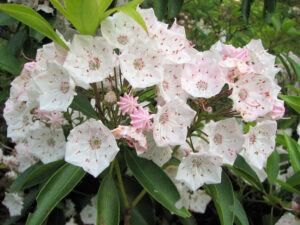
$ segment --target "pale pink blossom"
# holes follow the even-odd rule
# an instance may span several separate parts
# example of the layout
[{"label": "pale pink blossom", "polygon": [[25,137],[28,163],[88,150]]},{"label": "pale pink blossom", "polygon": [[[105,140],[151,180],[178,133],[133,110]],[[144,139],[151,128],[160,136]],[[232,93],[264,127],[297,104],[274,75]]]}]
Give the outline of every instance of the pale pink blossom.
[{"label": "pale pink blossom", "polygon": [[286,213],[277,221],[275,225],[300,225],[300,219],[296,216],[291,213],[288,212]]},{"label": "pale pink blossom", "polygon": [[124,138],[129,142],[127,142],[129,146],[135,148],[138,155],[142,154],[143,152],[147,151],[147,142],[145,134],[143,134],[142,130],[137,129],[131,126],[124,126],[120,125],[115,129],[111,131],[116,139]]}]

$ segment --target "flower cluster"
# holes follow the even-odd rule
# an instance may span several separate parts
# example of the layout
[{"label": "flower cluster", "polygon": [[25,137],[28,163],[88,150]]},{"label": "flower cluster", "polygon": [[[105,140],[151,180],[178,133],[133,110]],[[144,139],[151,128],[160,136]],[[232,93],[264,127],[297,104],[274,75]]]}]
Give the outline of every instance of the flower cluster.
[{"label": "flower cluster", "polygon": [[[23,165],[21,172],[38,160],[47,163],[64,158],[66,162],[81,167],[95,177],[108,167],[121,149],[126,148],[135,149],[138,156],[151,160],[161,167],[173,157],[178,159],[181,163],[164,168],[179,190],[181,198],[177,204],[178,208],[184,206],[195,212],[204,212],[210,197],[201,189],[201,185],[221,183],[222,164],[233,165],[238,155],[242,155],[254,170],[263,171],[268,157],[274,149],[277,124],[275,120],[280,119],[284,113],[283,101],[277,99],[280,89],[274,78],[279,69],[275,65],[275,56],[271,55],[264,49],[260,40],[253,40],[243,48],[238,48],[218,42],[209,50],[202,52],[197,51],[187,39],[184,28],[175,22],[169,29],[167,24],[158,21],[152,9],[138,9],[148,27],[148,33],[130,17],[120,12],[104,20],[101,25],[102,36],[75,35],[67,51],[53,43],[48,44],[39,49],[35,60],[25,64],[22,72],[11,84],[10,98],[6,102],[4,114],[8,127],[7,135],[16,143],[17,161]],[[71,105],[75,97],[83,97],[90,100],[93,110],[97,112],[97,116],[84,115]],[[247,133],[243,129],[248,122],[254,122]],[[215,104],[225,98],[228,104]]]}]

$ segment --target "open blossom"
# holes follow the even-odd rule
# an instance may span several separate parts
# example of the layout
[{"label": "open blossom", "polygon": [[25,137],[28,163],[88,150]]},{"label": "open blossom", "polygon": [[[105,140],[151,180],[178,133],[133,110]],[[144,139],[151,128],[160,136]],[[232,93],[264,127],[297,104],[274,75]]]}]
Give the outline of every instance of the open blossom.
[{"label": "open blossom", "polygon": [[153,131],[153,136],[156,143],[159,147],[170,145],[179,145],[184,143],[186,139],[187,133],[187,128],[191,123],[196,113],[196,112],[189,107],[184,101],[176,97],[176,98],[171,101],[167,102],[164,106],[160,107],[158,105],[158,113],[154,116]]},{"label": "open blossom", "polygon": [[172,150],[170,146],[161,147],[157,146],[154,140],[153,136],[153,132],[150,131],[146,133],[147,149],[148,150],[138,156],[151,160],[159,166],[163,166],[166,162],[170,160],[172,156]]},{"label": "open blossom", "polygon": [[233,87],[233,91],[231,96],[229,96],[233,101],[233,109],[240,113],[243,118],[243,120],[247,122],[256,120],[259,117],[265,116],[267,114],[273,111],[273,103],[274,99],[276,99],[280,89],[272,80],[265,76],[257,74],[249,74],[243,77],[236,82]]},{"label": "open blossom", "polygon": [[120,97],[120,101],[117,103],[119,106],[119,108],[124,116],[126,113],[130,115],[131,114],[139,107],[139,105],[137,101],[138,97],[133,97],[133,94],[129,94],[129,95],[125,93],[123,97]]},{"label": "open blossom", "polygon": [[40,122],[38,120],[31,128],[28,136],[29,152],[38,158],[44,163],[52,162],[63,158],[65,154],[65,147],[66,143],[62,128],[52,129],[49,128]]},{"label": "open blossom", "polygon": [[211,121],[206,125],[203,130],[208,136],[207,138],[209,142],[209,151],[214,152],[212,153],[219,154],[223,158],[223,162],[228,164],[233,165],[238,153],[242,150],[242,147],[244,143],[244,138],[242,134],[242,131],[237,122],[234,118],[223,120],[217,122]]},{"label": "open blossom", "polygon": [[130,147],[134,147],[135,148],[138,155],[141,154],[147,150],[147,142],[145,134],[143,134],[142,130],[137,129],[131,126],[123,126],[119,125],[116,129],[112,130],[112,132],[116,139],[124,138],[127,139],[128,142],[127,142]]},{"label": "open blossom", "polygon": [[90,83],[99,82],[103,80],[110,75],[114,73],[113,69],[116,64],[116,57],[113,52],[113,49],[107,42],[103,37],[95,37],[83,35],[75,35],[72,42],[69,52],[63,66],[67,69],[69,73],[75,80],[77,85],[81,86],[84,88],[88,88]]},{"label": "open blossom", "polygon": [[60,64],[56,63],[49,63],[47,66],[47,70],[41,73],[37,76],[34,79],[41,92],[39,97],[40,109],[42,110],[55,111],[66,111],[68,107],[71,103],[75,94],[75,84],[73,80],[68,73]]},{"label": "open blossom", "polygon": [[185,65],[183,74],[181,78],[182,88],[188,93],[194,97],[209,98],[219,93],[225,84],[226,83],[224,75],[218,64],[220,59],[219,60],[220,55],[212,51],[208,51],[196,54],[195,62],[191,63]]},{"label": "open blossom", "polygon": [[97,177],[104,169],[108,167],[110,163],[115,157],[119,150],[115,138],[111,132],[101,121],[93,119],[89,119],[82,124],[76,127],[71,131],[67,141],[66,150],[65,161],[77,166],[82,167],[86,171],[95,177]]},{"label": "open blossom", "polygon": [[262,169],[266,163],[267,159],[273,151],[275,147],[275,142],[277,123],[274,121],[268,120],[263,121],[257,123],[256,127],[250,127],[250,130],[245,136],[244,150],[240,153],[250,165],[252,165],[258,169]]},{"label": "open blossom", "polygon": [[204,184],[213,184],[221,182],[221,175],[222,169],[221,167],[222,163],[222,159],[220,156],[207,152],[202,153],[190,153],[187,157],[183,158],[179,166],[176,178],[177,180],[185,183],[191,190],[195,191]]},{"label": "open blossom", "polygon": [[22,196],[19,195],[21,194],[15,193],[5,193],[5,197],[3,201],[2,200],[2,204],[6,206],[9,210],[10,216],[16,216],[21,215],[21,211],[23,207],[23,200],[24,200]]},{"label": "open blossom", "polygon": [[152,123],[151,120],[153,116],[148,113],[150,112],[146,109],[144,109],[141,107],[137,109],[131,114],[130,115],[131,121],[131,125],[137,129],[139,129],[146,130],[146,131],[150,129]]},{"label": "open blossom", "polygon": [[291,213],[287,213],[289,212],[286,213],[277,221],[275,225],[299,225],[300,223],[300,219],[296,216]]}]

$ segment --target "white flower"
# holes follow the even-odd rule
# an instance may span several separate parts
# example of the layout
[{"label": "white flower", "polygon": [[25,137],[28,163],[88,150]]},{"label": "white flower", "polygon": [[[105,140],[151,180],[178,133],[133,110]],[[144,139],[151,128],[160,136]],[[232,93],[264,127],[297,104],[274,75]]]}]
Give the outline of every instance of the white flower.
[{"label": "white flower", "polygon": [[118,48],[121,50],[134,45],[136,40],[145,40],[149,39],[149,38],[143,28],[134,20],[129,16],[121,12],[117,12],[119,13],[116,13],[112,16],[107,17],[101,24],[101,31],[103,35],[103,36],[113,47]]},{"label": "white flower", "polygon": [[5,118],[8,128],[7,129],[7,136],[13,139],[13,140],[26,137],[29,128],[32,123],[32,116],[30,112],[35,106],[24,101],[21,101],[11,98],[6,101],[5,106],[3,113],[3,117]]},{"label": "white flower", "polygon": [[194,97],[209,98],[219,93],[225,84],[225,76],[220,68],[218,64],[220,59],[220,55],[213,51],[205,51],[207,52],[200,53],[196,55],[195,62],[186,64],[184,70],[183,75],[181,79],[182,84],[182,88],[188,93]]},{"label": "white flower", "polygon": [[164,65],[164,77],[163,81],[159,84],[158,85],[160,94],[161,94],[165,101],[169,101],[174,98],[175,95],[185,101],[188,97],[188,96],[187,92],[182,89],[181,82],[181,78],[183,74],[183,71],[184,65],[172,64],[168,65]]},{"label": "white flower", "polygon": [[171,158],[172,154],[172,150],[170,147],[170,146],[161,147],[157,146],[153,138],[153,133],[151,132],[147,132],[146,136],[147,140],[147,151],[139,155],[140,157],[152,160],[155,163],[159,166],[161,167],[162,166]]},{"label": "white flower", "polygon": [[153,136],[155,141],[158,146],[177,145],[183,144],[185,142],[187,134],[187,128],[191,123],[196,113],[196,112],[189,107],[184,101],[176,97],[167,103],[162,107],[158,107],[158,113],[154,116],[153,131]]},{"label": "white flower", "polygon": [[111,132],[107,127],[103,125],[101,121],[93,119],[86,120],[87,121],[71,130],[70,134],[67,141],[66,150],[65,161],[66,161],[74,165],[82,167],[86,171],[96,177],[106,168],[108,167],[110,163],[115,157],[119,150],[115,139]]},{"label": "white flower", "polygon": [[223,163],[227,163],[228,164],[233,165],[238,153],[242,150],[242,147],[244,143],[244,138],[242,134],[242,131],[236,120],[233,118],[222,120],[217,122],[211,121],[207,124],[203,130],[208,136],[209,146],[209,151],[213,152],[220,155],[223,159]]},{"label": "white flower", "polygon": [[126,79],[131,84],[133,88],[143,88],[151,86],[162,82],[163,78],[163,73],[162,60],[157,53],[152,50],[150,46],[154,44],[150,41],[146,42],[144,41],[141,43],[137,41],[135,45],[123,52],[119,57],[122,74]]},{"label": "white flower", "polygon": [[222,163],[222,159],[220,156],[212,154],[213,153],[204,152],[202,153],[191,153],[186,157],[182,160],[179,166],[177,174],[176,179],[185,183],[191,190],[195,191],[204,184],[215,184],[221,182],[221,177],[222,169],[221,167]]},{"label": "white flower", "polygon": [[86,224],[91,224],[96,225],[97,219],[97,210],[96,205],[92,203],[90,206],[90,204],[86,205],[80,213],[80,217],[83,223]]},{"label": "white flower", "polygon": [[21,215],[21,211],[23,207],[23,197],[22,197],[17,193],[7,193],[6,191],[4,201],[3,199],[2,204],[6,206],[8,208],[10,215],[10,216],[14,216]]},{"label": "white flower", "polygon": [[113,70],[116,64],[116,57],[113,53],[113,49],[106,40],[102,37],[95,37],[83,35],[75,35],[71,45],[70,50],[64,63],[64,67],[68,70],[69,74],[73,77],[78,85],[84,88],[88,88],[90,83],[99,82],[103,80],[110,75],[113,75],[114,71]]},{"label": "white flower", "polygon": [[73,203],[71,199],[67,199],[65,202],[65,207],[63,211],[65,216],[65,217],[69,218],[68,217],[74,216],[76,212],[75,208],[75,204]]},{"label": "white flower", "polygon": [[265,120],[267,121],[258,122],[255,127],[250,127],[250,130],[245,136],[244,150],[240,153],[245,159],[248,163],[254,166],[258,169],[262,169],[264,166],[269,156],[273,151],[275,147],[275,143],[277,123],[275,121]]},{"label": "white flower", "polygon": [[265,116],[268,113],[273,111],[273,105],[272,100],[277,98],[277,94],[279,93],[280,88],[273,83],[268,77],[257,74],[248,74],[240,79],[234,84],[233,91],[231,96],[229,96],[233,101],[233,109],[240,113],[243,118],[243,120],[247,122],[256,120],[259,117]]},{"label": "white flower", "polygon": [[286,213],[277,221],[275,225],[300,225],[300,219],[291,213],[288,212]]},{"label": "white flower", "polygon": [[39,97],[40,107],[41,110],[53,111],[57,110],[58,111],[66,111],[68,107],[71,103],[73,99],[75,92],[75,84],[71,77],[70,77],[68,72],[59,64],[54,62],[47,65],[47,70],[41,73],[37,76],[34,79],[41,92]]},{"label": "white flower", "polygon": [[199,213],[205,213],[206,208],[208,204],[211,200],[211,198],[205,191],[200,189],[195,191],[194,192],[189,190],[186,186],[182,186],[184,187],[180,190],[179,189],[180,195],[180,200],[176,203],[176,207],[179,208],[185,207],[194,212]]},{"label": "white flower", "polygon": [[15,150],[16,148],[17,155],[16,153],[16,158],[18,166],[18,172],[24,172],[24,171],[38,161],[37,160],[28,150],[29,150],[28,140],[26,139],[21,139],[16,142]]},{"label": "white flower", "polygon": [[38,158],[44,163],[52,162],[63,158],[65,154],[65,147],[66,143],[62,128],[52,129],[49,128],[43,124],[37,121],[31,128],[28,136],[29,152]]}]

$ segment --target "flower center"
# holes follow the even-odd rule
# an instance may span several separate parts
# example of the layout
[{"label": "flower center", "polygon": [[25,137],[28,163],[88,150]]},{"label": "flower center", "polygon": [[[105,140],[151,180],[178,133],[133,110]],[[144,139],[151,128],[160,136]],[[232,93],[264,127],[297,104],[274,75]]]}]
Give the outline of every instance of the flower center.
[{"label": "flower center", "polygon": [[248,96],[248,93],[245,89],[241,89],[238,95],[240,99],[244,101]]},{"label": "flower center", "polygon": [[256,140],[256,137],[253,133],[249,138],[249,140],[250,144],[254,144]]},{"label": "flower center", "polygon": [[196,84],[198,89],[200,89],[202,91],[206,90],[208,86],[207,82],[200,80],[200,81],[196,83],[198,84]]},{"label": "flower center", "polygon": [[90,146],[92,149],[93,150],[100,149],[101,147],[101,143],[102,145],[101,139],[98,137],[93,136],[89,141]]},{"label": "flower center", "polygon": [[100,67],[101,60],[99,58],[95,57],[89,61],[89,69],[92,70],[98,70]]},{"label": "flower center", "polygon": [[137,58],[139,59],[135,59],[133,63],[134,68],[137,70],[142,70],[145,66],[144,62],[143,62],[142,58]]},{"label": "flower center", "polygon": [[223,144],[222,143],[222,135],[220,134],[216,134],[213,139],[214,143],[217,145]]},{"label": "flower center", "polygon": [[128,38],[129,37],[125,36],[122,35],[118,37],[117,40],[121,45],[126,45],[129,41],[128,42]]},{"label": "flower center", "polygon": [[60,87],[60,91],[64,94],[68,93],[70,89],[69,83],[67,82],[61,82]]},{"label": "flower center", "polygon": [[169,121],[169,117],[168,112],[164,112],[164,114],[163,112],[159,118],[159,122],[162,124],[164,124],[168,122]]},{"label": "flower center", "polygon": [[47,141],[47,145],[50,147],[54,147],[55,145],[55,140],[53,138],[49,138]]}]

